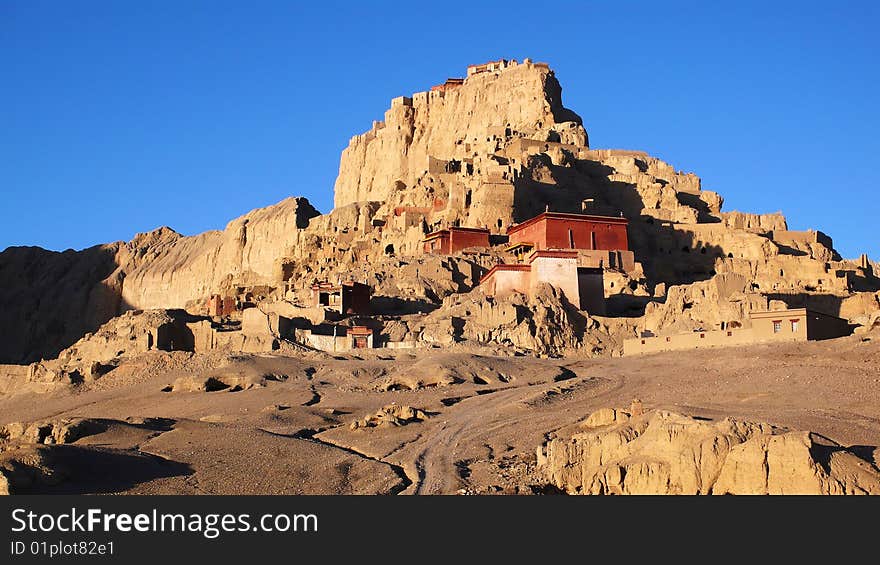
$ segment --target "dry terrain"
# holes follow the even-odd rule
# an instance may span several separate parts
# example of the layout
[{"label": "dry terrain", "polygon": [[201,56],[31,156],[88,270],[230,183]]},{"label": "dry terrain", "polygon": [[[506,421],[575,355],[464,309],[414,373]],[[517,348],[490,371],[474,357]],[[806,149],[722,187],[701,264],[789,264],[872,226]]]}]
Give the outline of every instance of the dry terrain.
[{"label": "dry terrain", "polygon": [[[55,472],[51,480],[36,478],[20,492],[131,493],[386,493],[419,494],[556,492],[536,466],[536,449],[556,431],[573,425],[598,408],[627,406],[637,397],[647,410],[657,408],[713,420],[728,417],[820,434],[846,446],[876,467],[880,442],[880,337],[874,333],[835,340],[680,352],[620,358],[540,358],[508,355],[502,350],[454,347],[391,353],[374,351],[358,356],[305,353],[300,355],[242,354],[210,357],[180,352],[150,352],[128,361],[98,380],[43,394],[20,394],[0,399],[0,424],[87,421],[65,444],[39,446],[46,466]],[[9,459],[15,449],[0,455]]]},{"label": "dry terrain", "polygon": [[[300,196],[232,218],[224,229],[186,236],[166,227],[76,252],[10,246],[0,256],[0,492],[163,493],[372,493],[395,494],[508,493],[780,493],[847,494],[880,493],[880,363],[880,265],[865,254],[845,259],[821,230],[791,230],[784,215],[723,210],[724,198],[696,176],[643,151],[595,147],[579,115],[562,104],[562,85],[548,63],[502,59],[461,69],[461,75],[391,100],[382,120],[350,139],[340,158],[332,211],[322,213]],[[720,343],[753,345],[643,355],[646,351]],[[749,179],[772,193],[769,177]]]}]

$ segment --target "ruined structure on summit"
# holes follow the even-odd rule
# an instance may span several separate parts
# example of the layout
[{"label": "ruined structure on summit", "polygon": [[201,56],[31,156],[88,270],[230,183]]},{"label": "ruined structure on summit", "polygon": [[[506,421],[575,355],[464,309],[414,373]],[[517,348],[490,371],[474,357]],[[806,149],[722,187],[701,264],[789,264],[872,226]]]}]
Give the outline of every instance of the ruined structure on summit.
[{"label": "ruined structure on summit", "polygon": [[[842,258],[822,231],[790,231],[784,215],[722,211],[723,197],[703,187],[701,178],[639,150],[592,147],[582,118],[563,104],[561,84],[548,64],[500,59],[468,67],[466,76],[392,100],[381,119],[350,139],[340,158],[332,211],[322,214],[303,198],[290,198],[231,220],[224,229],[187,237],[165,228],[77,253],[56,254],[33,248],[12,248],[0,254],[0,282],[7,291],[0,298],[0,362],[22,362],[54,357],[127,310],[175,310],[192,317],[181,322],[197,348],[270,349],[290,345],[293,320],[301,333],[331,321],[373,328],[376,346],[401,347],[467,342],[505,344],[546,353],[578,348],[597,355],[619,352],[622,341],[649,332],[656,336],[676,335],[736,322],[745,327],[753,313],[768,310],[772,301],[790,309],[807,308],[863,325],[880,306],[880,283],[872,260]],[[361,330],[331,329],[332,347],[347,347],[340,338]],[[361,281],[349,286],[325,281]]]},{"label": "ruined structure on summit", "polygon": [[446,91],[451,90],[460,86],[464,83],[464,78],[448,78],[443,84],[437,85],[431,87],[431,91]]},{"label": "ruined structure on summit", "polygon": [[481,64],[469,65],[467,68],[467,76],[469,77],[479,73],[498,71],[505,69],[509,66],[517,64],[516,60],[499,59],[498,61],[492,61]]}]

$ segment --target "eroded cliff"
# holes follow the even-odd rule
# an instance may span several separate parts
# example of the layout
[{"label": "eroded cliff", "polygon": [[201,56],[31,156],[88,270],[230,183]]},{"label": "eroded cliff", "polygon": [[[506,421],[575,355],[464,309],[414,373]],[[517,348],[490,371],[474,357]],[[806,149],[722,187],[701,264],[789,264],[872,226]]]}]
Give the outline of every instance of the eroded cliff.
[{"label": "eroded cliff", "polygon": [[[0,362],[23,362],[53,356],[117,314],[133,309],[184,309],[198,315],[211,295],[227,297],[240,307],[279,302],[306,306],[311,283],[324,280],[365,282],[374,288],[374,315],[407,315],[436,310],[424,323],[418,320],[383,320],[404,334],[416,341],[461,341],[528,344],[544,349],[585,348],[599,355],[618,349],[620,338],[648,332],[686,331],[742,318],[773,303],[814,307],[858,322],[880,307],[880,283],[867,256],[853,262],[840,258],[829,237],[818,231],[791,232],[783,215],[722,212],[723,197],[702,187],[701,179],[637,150],[590,149],[581,118],[563,106],[560,83],[547,64],[504,61],[437,88],[394,99],[381,122],[354,138],[343,152],[335,187],[335,209],[323,216],[303,198],[291,198],[233,220],[223,229],[186,238],[167,228],[136,236],[131,242],[109,244],[78,252],[55,253],[33,248],[11,248],[0,254],[0,278],[6,291],[0,299]],[[545,329],[536,321],[510,325],[503,308],[479,319],[456,315],[461,302],[448,296],[476,292],[482,274],[495,263],[515,260],[503,245],[508,228],[546,210],[625,217],[633,265],[603,263],[607,316],[599,322],[585,313],[560,315],[555,301]],[[451,226],[488,227],[493,247],[445,258],[422,252],[422,240],[429,231]],[[541,313],[540,300],[520,300],[528,312]],[[465,302],[482,300],[476,295],[463,298]]]}]

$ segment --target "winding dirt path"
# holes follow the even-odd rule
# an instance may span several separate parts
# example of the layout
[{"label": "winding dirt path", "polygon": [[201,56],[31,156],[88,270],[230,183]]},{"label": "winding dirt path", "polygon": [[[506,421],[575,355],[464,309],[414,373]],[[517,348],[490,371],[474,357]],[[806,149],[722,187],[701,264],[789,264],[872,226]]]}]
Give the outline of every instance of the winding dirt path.
[{"label": "winding dirt path", "polygon": [[[543,434],[551,428],[559,426],[560,412],[564,410],[566,405],[576,401],[573,397],[555,402],[552,409],[532,408],[525,401],[553,390],[581,385],[588,385],[591,399],[597,401],[620,390],[624,383],[624,378],[596,379],[581,376],[562,382],[553,382],[536,385],[526,385],[470,397],[455,405],[454,409],[442,415],[443,422],[406,448],[407,453],[414,453],[409,467],[417,469],[417,476],[411,477],[412,485],[401,494],[452,494],[464,486],[455,463],[466,458],[475,447],[484,445],[503,428],[514,429],[518,426],[528,426],[531,431]],[[579,419],[583,415],[572,413],[573,420]]]}]

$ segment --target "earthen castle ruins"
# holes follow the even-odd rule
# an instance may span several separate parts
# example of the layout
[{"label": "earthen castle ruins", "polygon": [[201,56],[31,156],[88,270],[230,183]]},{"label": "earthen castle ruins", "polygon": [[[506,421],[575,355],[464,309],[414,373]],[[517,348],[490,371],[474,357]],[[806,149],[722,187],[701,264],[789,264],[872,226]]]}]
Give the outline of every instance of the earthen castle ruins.
[{"label": "earthen castle ruins", "polygon": [[830,237],[818,231],[790,231],[783,215],[722,211],[723,197],[702,187],[700,178],[637,150],[592,149],[582,118],[562,105],[562,87],[548,64],[504,59],[468,67],[464,78],[452,78],[413,95],[394,98],[382,119],[351,139],[341,156],[332,212],[321,214],[303,198],[291,198],[232,220],[224,229],[186,238],[167,228],[79,252],[55,253],[33,248],[9,248],[0,255],[3,286],[0,361],[25,367],[32,382],[97,376],[120,357],[151,349],[271,351],[310,348],[338,351],[364,347],[419,348],[469,343],[501,345],[544,356],[576,351],[592,355],[618,355],[706,345],[731,345],[782,338],[805,339],[843,335],[864,324],[880,306],[877,265],[865,256],[851,261],[838,256]]}]

